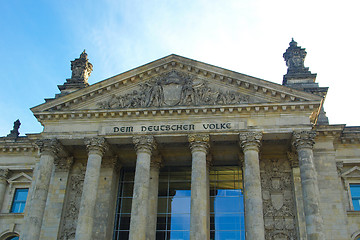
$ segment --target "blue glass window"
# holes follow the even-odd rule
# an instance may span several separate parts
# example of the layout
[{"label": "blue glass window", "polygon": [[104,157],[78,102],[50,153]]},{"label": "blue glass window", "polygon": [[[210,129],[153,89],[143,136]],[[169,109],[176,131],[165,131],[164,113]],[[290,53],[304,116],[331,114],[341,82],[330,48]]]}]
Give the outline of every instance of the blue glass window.
[{"label": "blue glass window", "polygon": [[[237,240],[245,240],[244,213],[244,207],[242,177],[241,169],[237,166],[229,167],[212,167],[209,177],[210,185],[210,232],[211,240],[222,240],[226,239]],[[190,240],[190,216],[191,194],[191,167],[165,167],[160,170],[159,178],[156,240]],[[134,169],[123,169],[120,180],[117,207],[115,218],[114,240],[125,240],[129,238],[129,232],[132,200],[134,179]]]},{"label": "blue glass window", "polygon": [[25,206],[28,193],[28,189],[27,188],[25,189],[16,189],[12,205],[11,212],[14,213],[23,213],[24,211]]},{"label": "blue glass window", "polygon": [[353,205],[355,211],[360,211],[360,184],[350,184],[350,188],[352,201]]},{"label": "blue glass window", "polygon": [[168,167],[161,170],[159,178],[158,212],[157,221],[157,225],[156,240],[168,240],[177,239],[186,240],[190,239],[190,214],[191,192],[191,167]]},{"label": "blue glass window", "polygon": [[213,167],[210,172],[210,240],[217,240],[230,239],[235,240],[245,240],[244,203],[242,187],[242,173],[239,167]]}]

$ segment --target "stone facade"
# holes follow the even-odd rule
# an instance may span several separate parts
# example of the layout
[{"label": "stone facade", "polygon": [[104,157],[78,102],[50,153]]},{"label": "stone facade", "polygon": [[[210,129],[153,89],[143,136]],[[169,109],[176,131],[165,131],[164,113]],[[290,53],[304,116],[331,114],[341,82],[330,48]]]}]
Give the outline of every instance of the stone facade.
[{"label": "stone facade", "polygon": [[[284,56],[288,69],[282,85],[273,83],[175,55],[171,55],[92,85],[86,83],[93,68],[84,51],[79,58],[72,61],[72,77],[59,87],[62,93],[31,110],[44,127],[43,133],[19,136],[20,121],[16,121],[10,134],[0,139],[0,240],[6,240],[13,235],[29,240],[116,239],[114,223],[119,211],[119,182],[125,169],[134,169],[134,180],[131,189],[124,189],[132,193],[131,217],[128,221],[129,240],[156,239],[158,197],[162,169],[171,166],[189,167],[191,171],[191,197],[189,225],[189,240],[213,239],[212,231],[214,227],[210,193],[212,184],[210,174],[212,169],[221,166],[241,166],[241,189],[244,194],[244,233],[247,239],[310,239],[358,239],[360,235],[360,214],[350,189],[360,183],[360,127],[349,127],[329,124],[323,106],[327,88],[319,87],[315,75],[304,65],[306,51],[292,40]],[[13,209],[18,189],[29,189],[24,212]]]}]

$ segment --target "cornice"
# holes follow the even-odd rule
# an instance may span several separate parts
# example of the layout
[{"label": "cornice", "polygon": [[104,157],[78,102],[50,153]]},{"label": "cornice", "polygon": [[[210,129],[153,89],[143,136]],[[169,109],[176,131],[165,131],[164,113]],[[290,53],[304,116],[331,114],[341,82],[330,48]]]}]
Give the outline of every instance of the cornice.
[{"label": "cornice", "polygon": [[322,137],[330,137],[339,138],[344,129],[345,125],[341,124],[336,124],[338,125],[318,125],[314,126],[314,130],[316,131],[317,136]]},{"label": "cornice", "polygon": [[47,120],[74,119],[120,118],[123,118],[155,116],[165,116],[188,115],[215,114],[258,113],[291,113],[295,111],[299,111],[310,112],[313,116],[321,104],[315,100],[311,102],[297,102],[275,103],[244,104],[239,105],[215,106],[189,106],[183,107],[161,108],[144,108],[122,109],[110,109],[88,110],[66,111],[58,111],[35,113],[35,117],[42,123]]},{"label": "cornice", "polygon": [[292,102],[297,101],[303,102],[310,101],[320,101],[321,97],[308,93],[289,88],[281,85],[260,79],[210,65],[175,55],[172,55],[155,61],[137,68],[102,81],[80,90],[42,104],[31,109],[35,115],[44,111],[60,111],[71,106],[119,88],[139,82],[144,81],[158,75],[175,69],[188,72],[199,77],[204,77],[228,84],[237,88],[241,87],[245,89],[251,89],[254,94],[259,94],[282,101]]},{"label": "cornice", "polygon": [[27,139],[25,139],[21,141],[12,141],[5,139],[7,138],[2,138],[0,141],[0,152],[16,153],[23,152],[34,152],[38,150],[37,146],[35,145],[35,141]]},{"label": "cornice", "polygon": [[358,126],[355,126],[351,127],[344,127],[340,137],[340,142],[343,144],[360,144],[360,127]]},{"label": "cornice", "polygon": [[342,135],[340,138],[340,142],[343,144],[360,144],[360,134],[345,134],[347,135]]}]

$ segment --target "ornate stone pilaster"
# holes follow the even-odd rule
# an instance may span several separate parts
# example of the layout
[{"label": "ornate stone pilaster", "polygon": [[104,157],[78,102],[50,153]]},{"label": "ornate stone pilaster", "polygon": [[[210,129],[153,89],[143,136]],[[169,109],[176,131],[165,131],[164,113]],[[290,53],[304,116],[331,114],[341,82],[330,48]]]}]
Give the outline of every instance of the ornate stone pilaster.
[{"label": "ornate stone pilaster", "polygon": [[133,138],[133,141],[137,156],[133,195],[131,215],[130,226],[130,232],[129,239],[132,240],[146,239],[147,221],[147,217],[149,210],[149,198],[150,176],[150,170],[151,156],[153,151],[156,147],[155,140],[153,136],[137,136]]},{"label": "ornate stone pilaster", "polygon": [[316,135],[316,131],[299,131],[293,133],[292,141],[293,147],[297,150],[299,162],[301,182],[303,195],[304,209],[306,224],[306,230],[308,239],[318,240],[322,240],[326,238],[323,231],[323,220],[321,216],[320,209],[320,195],[318,185],[317,177],[317,173],[315,169],[313,158],[313,151],[314,139]]},{"label": "ornate stone pilaster", "polygon": [[27,240],[38,240],[40,236],[41,227],[45,209],[48,192],[51,178],[52,170],[54,164],[54,160],[59,157],[63,157],[67,154],[64,149],[58,140],[54,139],[43,139],[36,142],[40,152],[40,160],[38,164],[38,171],[34,180],[32,184],[34,185],[32,188],[33,190],[29,199],[29,204],[27,204],[27,213],[24,220],[24,228],[23,232],[26,233],[22,239]]},{"label": "ornate stone pilaster", "polygon": [[92,233],[94,217],[94,213],[98,186],[99,182],[100,173],[102,158],[104,154],[109,147],[105,139],[100,137],[95,137],[93,138],[88,138],[84,139],[85,144],[88,151],[88,159],[85,176],[81,200],[75,237],[76,240],[83,240],[92,239]]},{"label": "ornate stone pilaster", "polygon": [[7,184],[7,180],[9,171],[8,169],[0,169],[0,210],[1,210],[4,198],[6,188]]},{"label": "ornate stone pilaster", "polygon": [[243,150],[244,154],[244,162],[243,166],[244,176],[244,186],[245,208],[246,213],[245,217],[246,239],[256,239],[258,240],[265,239],[265,234],[263,212],[263,206],[261,188],[260,172],[259,159],[259,153],[261,144],[262,134],[261,132],[246,132],[244,133],[240,133],[239,137],[240,139],[240,145]]},{"label": "ornate stone pilaster", "polygon": [[148,215],[147,224],[148,228],[146,232],[146,239],[151,240],[155,240],[156,238],[156,231],[157,217],[158,199],[158,195],[159,175],[159,171],[162,164],[162,159],[161,155],[157,154],[156,155],[152,157],[150,165],[150,172],[149,193],[149,198]]},{"label": "ornate stone pilaster", "polygon": [[65,196],[69,194],[67,187],[69,178],[70,169],[73,163],[73,157],[59,157],[54,160],[55,170],[51,178],[48,196],[49,201],[46,205],[42,225],[41,230],[40,239],[53,240],[60,239],[60,232],[59,234],[61,219],[62,221],[62,214],[64,210],[65,202]]},{"label": "ornate stone pilaster", "polygon": [[209,224],[209,191],[208,180],[207,155],[209,148],[209,135],[193,134],[188,136],[188,140],[190,144],[190,147],[192,155],[192,163],[191,186],[191,208],[190,231],[190,240],[204,240],[209,239],[209,231],[210,233]]}]

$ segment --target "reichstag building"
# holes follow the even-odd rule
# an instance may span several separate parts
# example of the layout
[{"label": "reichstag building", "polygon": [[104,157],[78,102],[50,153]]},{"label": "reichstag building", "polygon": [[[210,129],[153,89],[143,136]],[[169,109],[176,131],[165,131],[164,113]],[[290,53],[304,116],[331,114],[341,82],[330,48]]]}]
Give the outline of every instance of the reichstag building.
[{"label": "reichstag building", "polygon": [[30,109],[44,128],[41,133],[19,136],[21,122],[17,120],[8,135],[0,138],[0,240],[90,240],[245,240],[329,240],[360,239],[360,127],[348,127],[344,125],[330,125],[323,106],[328,88],[319,86],[313,73],[304,64],[307,51],[292,40],[283,55],[287,68],[282,85],[176,55],[170,55],[91,85],[87,82],[93,68],[85,51],[71,63],[72,76],[58,87],[59,91],[54,97]]}]

